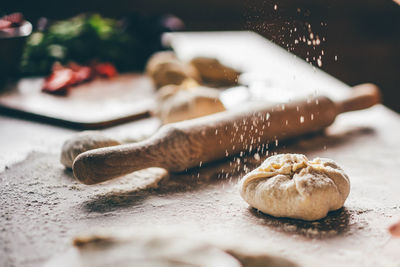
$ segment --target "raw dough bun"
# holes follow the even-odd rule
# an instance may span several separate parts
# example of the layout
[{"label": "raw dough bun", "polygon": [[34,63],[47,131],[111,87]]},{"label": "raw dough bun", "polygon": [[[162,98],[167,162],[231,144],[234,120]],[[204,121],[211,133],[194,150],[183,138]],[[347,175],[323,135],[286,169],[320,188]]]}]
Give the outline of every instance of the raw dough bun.
[{"label": "raw dough bun", "polygon": [[64,142],[62,149],[60,161],[64,166],[68,168],[72,168],[73,161],[78,155],[86,151],[93,149],[111,146],[119,145],[120,143],[118,141],[108,137],[96,131],[84,131],[77,134],[72,137]]},{"label": "raw dough bun", "polygon": [[349,193],[350,187],[349,178],[344,172],[333,160],[322,158],[317,158],[310,162],[304,155],[296,154],[282,154],[267,158],[260,166],[243,177],[239,183],[241,197],[253,207],[267,214],[277,217],[285,217],[301,219],[309,221],[324,218],[329,211],[340,209],[343,205]]},{"label": "raw dough bun", "polygon": [[238,78],[241,73],[234,69],[224,65],[214,58],[202,57],[197,57],[189,61],[197,70],[200,74],[201,79],[205,82],[217,86],[232,86],[238,84]]},{"label": "raw dough bun", "polygon": [[155,69],[156,66],[161,63],[168,62],[172,60],[177,60],[176,54],[174,52],[170,51],[161,51],[163,52],[158,52],[153,54],[149,59],[146,65],[145,69],[147,74],[151,75],[154,73]]},{"label": "raw dough bun", "polygon": [[185,90],[179,85],[171,85],[173,84],[164,86],[161,88],[160,89],[157,94],[157,98],[158,102],[162,104],[162,101],[164,101],[178,93],[181,90]]},{"label": "raw dough bun", "polygon": [[203,87],[198,87],[187,89],[182,89],[170,85],[160,89],[159,96],[159,108],[156,113],[164,124],[200,117],[223,111],[226,109],[219,99],[220,92],[215,89]]},{"label": "raw dough bun", "polygon": [[[177,93],[182,90],[193,91],[193,90],[197,90],[201,86],[194,80],[189,78],[185,80],[182,84],[178,85],[171,84],[169,85],[163,86],[157,93],[157,99],[159,103],[161,103],[172,96],[173,96]],[[214,95],[218,95],[219,97],[219,92],[210,88],[206,88],[213,90],[212,94]]]},{"label": "raw dough bun", "polygon": [[173,84],[178,85],[182,84],[184,80],[191,78],[199,82],[200,78],[198,71],[190,64],[185,63],[178,60],[173,52],[160,52],[153,55],[149,60],[147,64],[146,69],[147,74],[151,77],[156,87],[159,88],[166,85]]}]

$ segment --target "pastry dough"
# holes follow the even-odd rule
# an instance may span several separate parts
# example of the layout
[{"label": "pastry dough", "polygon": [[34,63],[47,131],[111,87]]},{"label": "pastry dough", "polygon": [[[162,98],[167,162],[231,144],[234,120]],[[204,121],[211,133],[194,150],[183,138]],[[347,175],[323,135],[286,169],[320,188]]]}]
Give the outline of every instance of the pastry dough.
[{"label": "pastry dough", "polygon": [[156,87],[160,88],[166,85],[172,84],[179,85],[187,79],[192,79],[200,83],[202,82],[217,87],[232,86],[237,84],[240,72],[230,67],[223,65],[221,62],[214,58],[202,57],[198,57],[194,58],[189,62],[180,61],[172,51],[166,51],[153,54],[148,61],[146,67],[146,72],[153,81]]},{"label": "pastry dough", "polygon": [[332,160],[323,158],[319,158],[309,161],[304,155],[296,154],[282,154],[267,158],[262,165],[249,173],[242,178],[239,183],[240,193],[243,199],[253,207],[263,212],[276,217],[287,217],[301,219],[310,221],[320,219],[326,216],[329,211],[340,209],[343,205],[349,193],[350,187],[349,178],[339,166]]},{"label": "pastry dough", "polygon": [[189,62],[196,68],[199,73],[202,80],[207,83],[216,86],[233,86],[237,84],[240,73],[236,70],[227,66],[223,65],[221,62],[214,58],[202,57],[196,57]]},{"label": "pastry dough", "polygon": [[46,267],[57,266],[85,266],[98,267],[109,266],[128,267],[132,266],[151,267],[191,266],[202,267],[220,266],[227,267],[254,267],[263,266],[286,267],[293,267],[298,266],[291,261],[275,255],[262,249],[258,249],[259,246],[250,246],[237,245],[233,246],[225,241],[210,241],[178,233],[170,233],[168,228],[162,231],[155,229],[141,229],[133,234],[130,230],[110,231],[104,230],[97,233],[78,236],[74,240],[75,249],[72,252],[63,254],[53,258],[47,263]]},{"label": "pastry dough", "polygon": [[121,144],[118,141],[108,137],[96,131],[84,131],[77,134],[71,138],[65,141],[63,145],[61,154],[60,161],[64,166],[68,168],[72,168],[73,161],[78,155],[86,151],[93,149],[104,147],[112,146]]},{"label": "pastry dough", "polygon": [[184,81],[189,78],[200,82],[200,77],[198,71],[193,65],[183,62],[176,58],[175,54],[172,52],[160,52],[153,55],[149,60],[146,67],[146,71],[153,81],[156,87],[159,88],[163,86],[171,84],[180,85]]},{"label": "pastry dough", "polygon": [[149,59],[146,65],[145,69],[147,74],[148,74],[151,76],[154,72],[157,65],[161,63],[168,62],[173,60],[177,60],[176,54],[174,52],[170,51],[161,51],[163,52],[158,52],[152,55]]},{"label": "pastry dough", "polygon": [[223,111],[226,109],[219,98],[220,92],[215,89],[204,87],[197,87],[186,89],[182,89],[178,86],[170,85],[160,89],[159,94],[159,107],[156,113],[164,124],[195,118]]}]

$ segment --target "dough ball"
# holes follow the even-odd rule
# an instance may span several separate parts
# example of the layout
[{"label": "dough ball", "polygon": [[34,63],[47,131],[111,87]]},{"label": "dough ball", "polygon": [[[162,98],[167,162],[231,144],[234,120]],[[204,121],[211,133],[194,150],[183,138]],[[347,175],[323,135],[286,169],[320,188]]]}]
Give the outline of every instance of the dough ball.
[{"label": "dough ball", "polygon": [[203,87],[198,87],[187,90],[180,90],[179,88],[168,86],[160,90],[160,94],[162,99],[159,103],[159,107],[156,113],[164,124],[169,123],[186,120],[208,115],[219,112],[224,111],[225,107],[219,99],[219,91],[215,89]]},{"label": "dough ball", "polygon": [[73,161],[78,155],[86,151],[94,149],[99,148],[118,145],[121,143],[118,141],[108,137],[96,131],[85,131],[75,135],[69,139],[65,141],[63,145],[61,154],[60,161],[64,166],[68,168],[72,168]]},{"label": "dough ball", "polygon": [[267,158],[260,166],[243,177],[239,182],[240,192],[243,199],[251,206],[267,214],[277,217],[286,217],[306,220],[308,221],[317,220],[325,217],[329,211],[340,209],[343,205],[350,191],[350,185],[349,178],[339,166],[332,160],[323,158],[319,158],[309,161],[304,155],[296,154],[282,154]]},{"label": "dough ball", "polygon": [[157,100],[161,105],[163,101],[164,101],[178,93],[181,90],[183,90],[181,86],[180,85],[176,85],[170,84],[172,85],[167,85],[160,88],[157,94]]},{"label": "dough ball", "polygon": [[152,56],[149,61],[146,68],[147,73],[151,78],[157,88],[167,85],[172,84],[178,85],[182,84],[185,80],[190,78],[199,81],[200,77],[198,71],[190,64],[185,63],[180,61],[170,52],[161,52]]},{"label": "dough ball", "polygon": [[177,60],[176,54],[172,51],[161,51],[163,52],[158,52],[153,54],[149,59],[147,63],[145,69],[147,74],[152,75],[154,71],[156,66],[161,63],[169,62],[170,61]]},{"label": "dough ball", "polygon": [[217,86],[232,86],[238,84],[238,79],[240,72],[234,69],[224,65],[215,58],[201,57],[197,57],[192,59],[190,63],[196,68],[199,73],[202,80],[207,83]]},{"label": "dough ball", "polygon": [[[192,91],[197,89],[200,88],[199,84],[194,80],[189,78],[185,80],[182,84],[178,85],[173,84],[162,86],[164,87],[160,88],[157,94],[157,99],[159,103],[161,103],[170,97],[173,96],[182,90],[190,90]],[[219,96],[219,92],[214,90],[213,92],[210,92],[211,96]],[[210,88],[208,88],[212,90],[214,89]]]}]

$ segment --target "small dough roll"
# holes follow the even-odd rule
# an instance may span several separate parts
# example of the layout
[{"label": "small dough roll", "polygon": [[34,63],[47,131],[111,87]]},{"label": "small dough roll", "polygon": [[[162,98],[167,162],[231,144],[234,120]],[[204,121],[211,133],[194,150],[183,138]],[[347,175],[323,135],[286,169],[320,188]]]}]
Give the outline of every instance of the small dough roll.
[{"label": "small dough roll", "polygon": [[170,61],[177,60],[176,54],[172,51],[161,51],[163,52],[158,52],[153,54],[149,59],[146,65],[145,69],[147,74],[151,75],[154,73],[156,66],[162,63],[168,62]]},{"label": "small dough roll", "polygon": [[196,68],[199,73],[202,80],[206,83],[216,86],[233,86],[238,84],[238,79],[240,72],[230,67],[224,65],[218,60],[214,58],[202,57],[196,57],[189,62]]},{"label": "small dough roll", "polygon": [[316,158],[310,162],[304,155],[298,154],[280,154],[266,159],[260,166],[243,177],[239,182],[240,192],[243,199],[251,206],[267,214],[277,217],[286,217],[300,219],[310,221],[320,219],[325,217],[329,211],[340,209],[348,196],[350,189],[350,182],[348,177],[340,167],[332,160],[324,158]]},{"label": "small dough roll", "polygon": [[160,52],[153,55],[149,60],[146,67],[146,71],[153,81],[156,87],[156,89],[170,84],[179,85],[183,83],[186,79],[193,79],[200,82],[200,76],[197,70],[193,65],[182,62],[177,58],[173,52]]},{"label": "small dough roll", "polygon": [[121,144],[117,141],[104,135],[97,131],[84,131],[77,134],[65,141],[63,145],[61,154],[60,161],[64,166],[71,169],[75,158],[80,154],[89,150],[105,147],[113,146]]},{"label": "small dough roll", "polygon": [[169,85],[160,89],[159,94],[159,107],[156,113],[164,124],[186,120],[208,115],[219,112],[225,111],[225,107],[219,98],[219,91],[215,89],[203,87],[198,87],[187,89],[181,89],[175,86]]}]

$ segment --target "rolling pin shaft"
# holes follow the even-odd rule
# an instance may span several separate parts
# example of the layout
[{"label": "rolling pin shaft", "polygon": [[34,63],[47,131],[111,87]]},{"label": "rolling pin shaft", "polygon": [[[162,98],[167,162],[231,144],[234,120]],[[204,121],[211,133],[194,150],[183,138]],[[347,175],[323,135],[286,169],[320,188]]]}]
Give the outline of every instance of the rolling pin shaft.
[{"label": "rolling pin shaft", "polygon": [[163,126],[155,135],[147,140],[138,143],[97,149],[83,153],[75,160],[73,167],[75,177],[80,181],[86,184],[93,184],[108,180],[134,171],[150,167],[160,167],[176,173],[212,161],[236,154],[242,151],[251,151],[256,148],[272,141],[284,139],[320,130],[332,124],[336,116],[341,112],[364,108],[379,102],[378,89],[368,90],[364,88],[356,90],[352,97],[340,102],[335,103],[326,97],[317,97],[290,103],[271,106],[260,106],[238,111],[227,111],[204,117]]}]

